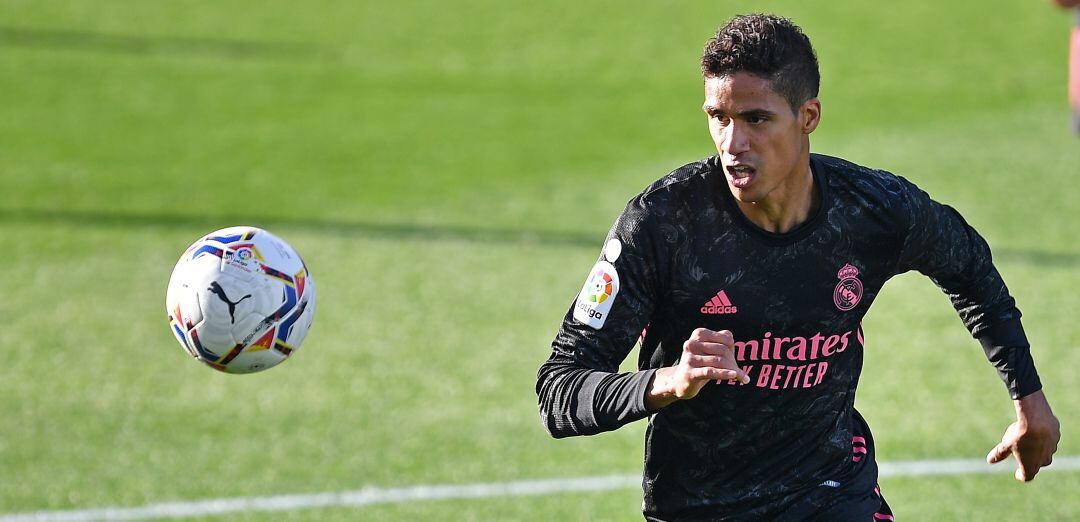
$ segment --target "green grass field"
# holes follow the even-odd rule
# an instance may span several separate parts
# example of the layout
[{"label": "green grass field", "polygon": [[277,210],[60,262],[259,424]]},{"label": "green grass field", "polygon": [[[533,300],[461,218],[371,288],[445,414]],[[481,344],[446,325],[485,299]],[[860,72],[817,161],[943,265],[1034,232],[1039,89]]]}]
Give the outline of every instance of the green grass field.
[{"label": "green grass field", "polygon": [[[0,0],[0,242],[3,246],[0,315],[0,514],[261,495],[640,473],[644,423],[588,439],[550,440],[537,420],[533,376],[623,202],[670,169],[711,153],[701,102],[697,55],[716,26],[735,13],[762,10],[789,15],[810,34],[822,62],[824,122],[813,137],[814,150],[900,173],[959,210],[988,240],[1022,310],[1042,379],[1065,433],[1058,455],[1078,455],[1080,338],[1079,141],[1069,132],[1064,83],[1069,16],[1042,2],[917,2],[889,6],[865,2],[631,2],[589,5],[566,1],[514,6],[501,2],[47,2]],[[881,461],[983,457],[1013,417],[1007,393],[941,293],[927,279],[908,274],[890,282],[865,322],[868,346],[858,405],[875,431]],[[222,375],[192,361],[168,332],[163,305],[167,278],[181,250],[203,233],[236,223],[262,226],[287,239],[303,254],[318,284],[319,310],[304,347],[279,369],[248,376]],[[1080,471],[1057,471],[1020,485],[1007,474],[883,479],[882,487],[900,520],[1069,520],[1080,516]],[[639,517],[640,490],[443,501],[210,517],[203,520],[630,520]]]}]

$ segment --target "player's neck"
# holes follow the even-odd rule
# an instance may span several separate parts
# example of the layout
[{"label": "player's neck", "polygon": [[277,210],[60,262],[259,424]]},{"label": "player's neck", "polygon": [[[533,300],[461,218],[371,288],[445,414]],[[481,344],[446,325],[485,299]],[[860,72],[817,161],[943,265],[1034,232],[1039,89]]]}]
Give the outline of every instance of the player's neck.
[{"label": "player's neck", "polygon": [[787,233],[807,221],[820,204],[820,190],[816,189],[813,175],[808,160],[800,173],[791,175],[788,181],[757,202],[745,202],[736,200],[738,206],[748,220],[763,230],[773,233]]}]

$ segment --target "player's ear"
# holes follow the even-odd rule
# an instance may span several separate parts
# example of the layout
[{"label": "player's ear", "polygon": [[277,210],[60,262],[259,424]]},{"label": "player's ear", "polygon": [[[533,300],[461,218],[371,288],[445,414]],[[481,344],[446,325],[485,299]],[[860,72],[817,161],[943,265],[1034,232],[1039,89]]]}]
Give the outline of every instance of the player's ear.
[{"label": "player's ear", "polygon": [[799,116],[803,134],[811,134],[816,129],[820,122],[821,114],[821,105],[818,98],[814,97],[803,103],[799,110]]}]

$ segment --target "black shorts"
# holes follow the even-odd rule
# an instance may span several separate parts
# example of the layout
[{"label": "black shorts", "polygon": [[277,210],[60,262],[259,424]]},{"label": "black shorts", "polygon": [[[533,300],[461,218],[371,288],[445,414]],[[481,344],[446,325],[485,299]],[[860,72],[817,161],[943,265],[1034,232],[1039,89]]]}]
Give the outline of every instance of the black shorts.
[{"label": "black shorts", "polygon": [[787,521],[856,522],[876,522],[895,521],[891,509],[876,485],[872,491],[861,494],[844,494],[837,497],[825,498],[830,495],[811,495],[803,501],[786,510],[774,519],[780,521]]},{"label": "black shorts", "polygon": [[[872,490],[861,493],[838,493],[825,485],[805,496],[779,513],[775,512],[765,516],[765,520],[784,522],[886,522],[895,520],[889,505],[876,485]],[[667,518],[645,517],[648,522],[672,522],[684,520],[701,521],[750,521],[763,520],[760,515],[749,514],[732,516],[706,517],[695,516],[687,519],[681,517]]]},{"label": "black shorts", "polygon": [[[766,520],[784,522],[877,522],[895,521],[891,509],[876,486],[870,493],[862,495],[843,495],[835,498],[833,494],[813,495],[804,498],[805,502],[800,502],[779,513],[769,514],[765,520],[756,515],[728,517],[727,516],[685,519],[696,521],[748,521]],[[684,520],[683,518],[660,518],[645,516],[648,522],[672,522]]]}]

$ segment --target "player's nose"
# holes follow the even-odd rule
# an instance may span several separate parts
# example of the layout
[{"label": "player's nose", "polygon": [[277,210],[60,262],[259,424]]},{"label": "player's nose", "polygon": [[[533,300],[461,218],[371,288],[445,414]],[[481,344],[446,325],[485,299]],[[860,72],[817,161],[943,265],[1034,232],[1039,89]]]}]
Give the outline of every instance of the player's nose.
[{"label": "player's nose", "polygon": [[736,121],[732,121],[723,131],[719,145],[722,152],[735,156],[750,149],[750,145],[749,134],[745,126],[740,124]]}]

